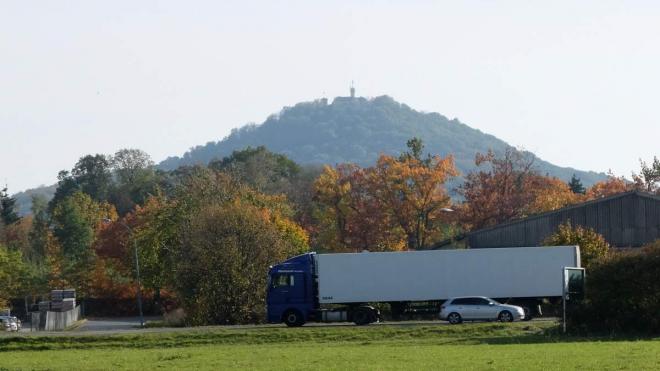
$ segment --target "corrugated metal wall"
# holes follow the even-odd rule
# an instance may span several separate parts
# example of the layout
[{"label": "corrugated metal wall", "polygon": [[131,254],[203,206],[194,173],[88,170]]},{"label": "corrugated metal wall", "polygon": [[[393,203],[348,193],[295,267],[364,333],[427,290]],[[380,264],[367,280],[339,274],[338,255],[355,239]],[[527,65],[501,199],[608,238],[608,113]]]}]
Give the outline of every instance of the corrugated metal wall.
[{"label": "corrugated metal wall", "polygon": [[595,230],[604,236],[611,245],[619,247],[637,247],[660,238],[660,197],[648,195],[636,192],[632,192],[570,207],[486,229],[473,232],[468,235],[468,245],[472,248],[506,247],[525,246],[539,246],[544,239],[555,231],[560,224],[570,220],[573,225],[581,225]]}]

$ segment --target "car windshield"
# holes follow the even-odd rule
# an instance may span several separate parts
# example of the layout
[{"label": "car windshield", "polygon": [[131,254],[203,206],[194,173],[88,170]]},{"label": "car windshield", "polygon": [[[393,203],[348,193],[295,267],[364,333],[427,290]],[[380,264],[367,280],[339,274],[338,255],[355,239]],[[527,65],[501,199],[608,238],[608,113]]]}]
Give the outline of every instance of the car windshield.
[{"label": "car windshield", "polygon": [[486,300],[488,300],[494,304],[497,305],[498,305],[502,304],[497,301],[489,298]]}]

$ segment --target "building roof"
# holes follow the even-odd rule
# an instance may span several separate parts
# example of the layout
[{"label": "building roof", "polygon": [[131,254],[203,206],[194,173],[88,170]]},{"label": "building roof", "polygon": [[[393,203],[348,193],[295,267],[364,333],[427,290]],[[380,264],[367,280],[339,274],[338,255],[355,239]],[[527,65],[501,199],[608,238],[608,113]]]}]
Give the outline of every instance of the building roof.
[{"label": "building roof", "polygon": [[538,244],[551,233],[555,231],[558,225],[568,220],[577,225],[581,225],[594,229],[603,235],[613,246],[637,246],[655,238],[660,238],[660,196],[640,191],[629,191],[610,196],[572,205],[559,209],[537,214],[466,233],[470,247],[490,247],[515,246],[524,242],[528,245],[532,243]]}]

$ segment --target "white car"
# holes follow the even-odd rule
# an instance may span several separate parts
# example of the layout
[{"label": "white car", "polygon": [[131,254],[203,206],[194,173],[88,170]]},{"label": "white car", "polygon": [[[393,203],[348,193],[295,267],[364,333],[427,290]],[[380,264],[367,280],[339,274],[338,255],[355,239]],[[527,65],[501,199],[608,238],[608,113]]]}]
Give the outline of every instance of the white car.
[{"label": "white car", "polygon": [[522,307],[512,305],[502,304],[492,299],[485,297],[472,296],[468,297],[461,297],[451,298],[441,305],[440,319],[446,320],[451,324],[458,324],[465,320],[473,321],[476,320],[498,320],[502,322],[511,322],[517,320],[522,320],[524,317],[524,311]]},{"label": "white car", "polygon": [[19,329],[17,322],[12,318],[8,316],[7,317],[3,317],[1,320],[2,325],[2,329],[7,332],[18,331]]}]

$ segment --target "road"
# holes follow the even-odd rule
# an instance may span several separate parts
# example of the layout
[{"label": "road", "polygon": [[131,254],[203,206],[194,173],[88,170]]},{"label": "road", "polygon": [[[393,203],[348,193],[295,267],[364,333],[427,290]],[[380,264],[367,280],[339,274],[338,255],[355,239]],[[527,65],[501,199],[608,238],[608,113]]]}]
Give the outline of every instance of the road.
[{"label": "road", "polygon": [[[79,327],[74,330],[57,332],[30,332],[29,326],[19,333],[13,333],[11,334],[22,336],[66,336],[107,335],[137,333],[151,333],[174,332],[189,331],[187,332],[202,331],[208,331],[216,329],[239,329],[244,330],[270,328],[285,328],[283,324],[236,325],[218,326],[206,326],[174,328],[151,328],[139,329],[139,317],[126,317],[124,318],[89,318]],[[449,326],[448,322],[436,320],[430,321],[421,321],[411,321],[381,322],[368,325],[367,327],[378,326]],[[342,322],[338,323],[308,323],[303,327],[325,327],[348,326],[356,326],[352,323],[348,322]],[[539,318],[532,321],[556,321],[559,319],[553,318]],[[146,317],[147,321],[159,320],[161,318],[155,317]],[[465,324],[469,326],[469,322]]]}]

